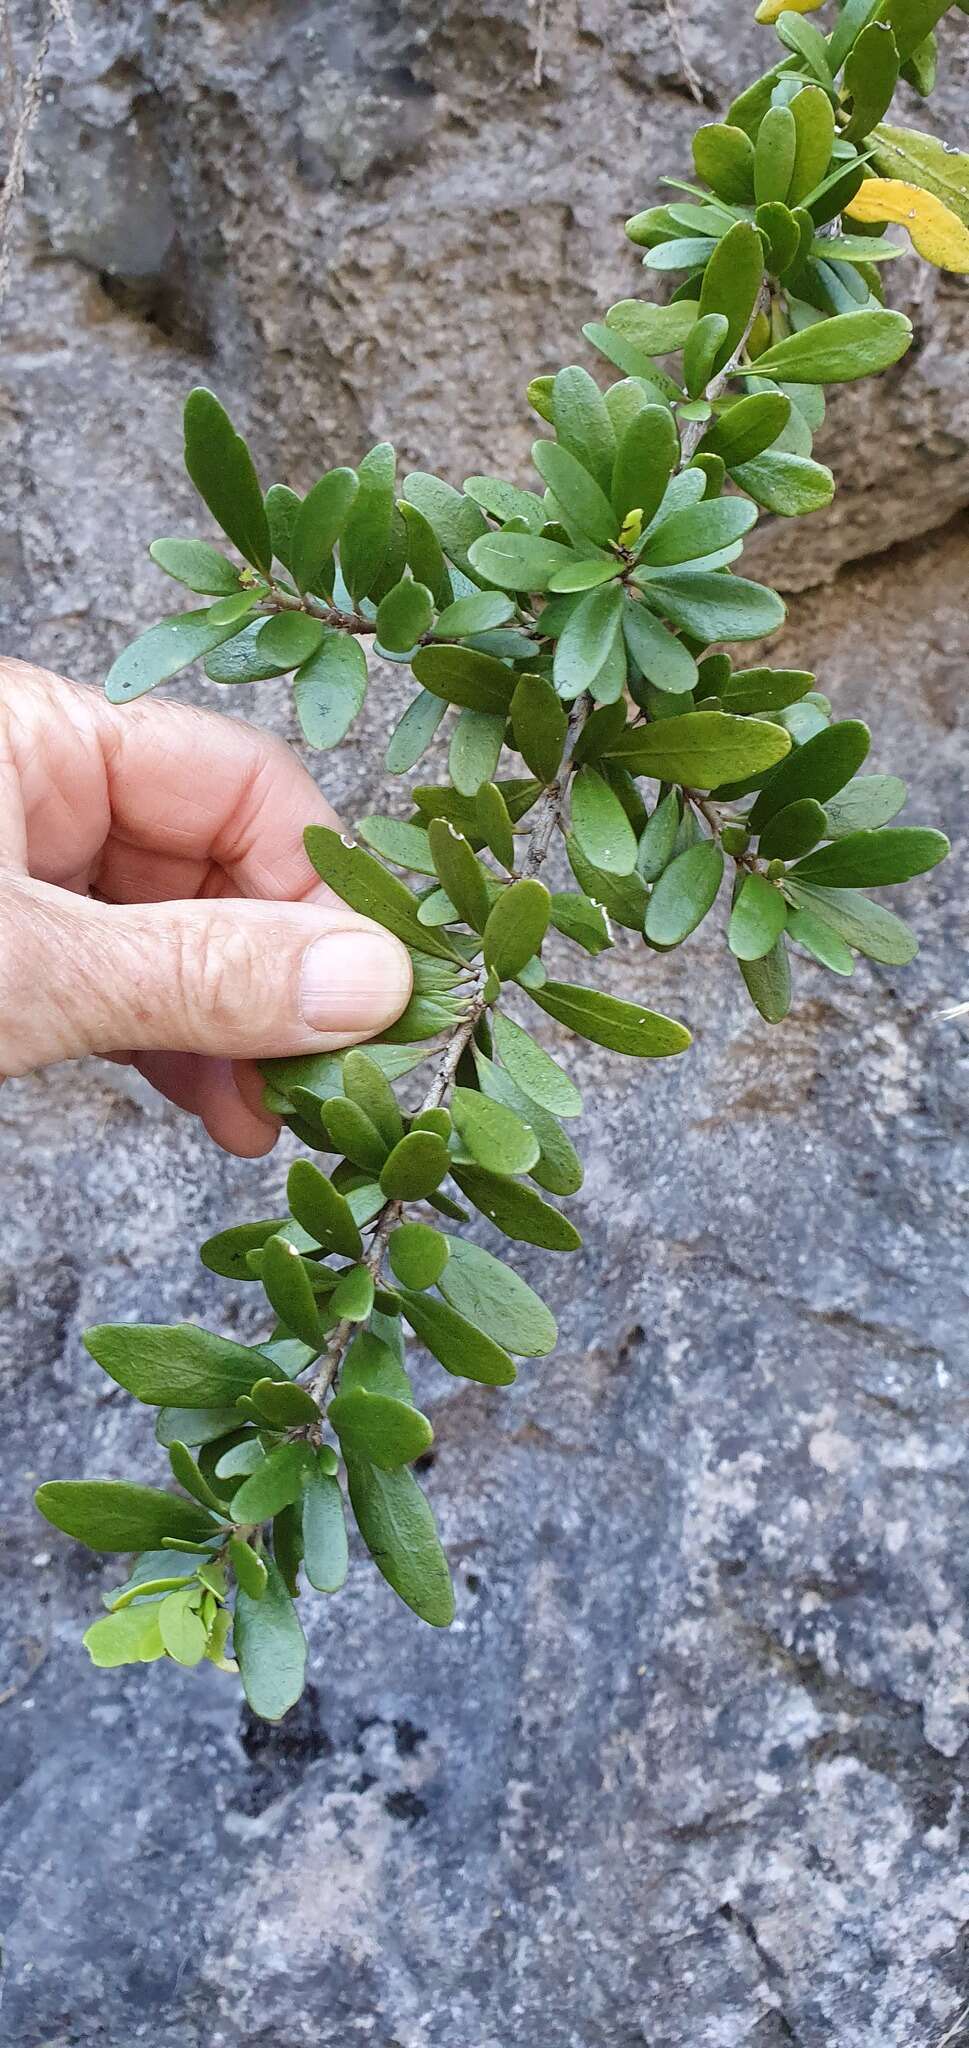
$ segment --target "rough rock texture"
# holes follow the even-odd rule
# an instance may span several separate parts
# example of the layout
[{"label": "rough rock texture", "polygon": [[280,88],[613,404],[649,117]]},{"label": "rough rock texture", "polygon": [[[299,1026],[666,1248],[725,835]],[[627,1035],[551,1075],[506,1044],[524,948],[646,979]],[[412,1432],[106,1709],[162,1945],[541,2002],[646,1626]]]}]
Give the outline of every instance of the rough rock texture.
[{"label": "rough rock texture", "polygon": [[[693,1055],[657,1074],[587,1053],[585,1251],[561,1280],[561,1349],[501,1395],[423,1375],[440,1447],[428,1480],[459,1580],[459,1624],[445,1637],[421,1629],[359,1559],[347,1595],[313,1614],[314,1692],[277,1732],[246,1722],[227,1680],[156,1671],[91,1676],[78,1634],[110,1574],[37,1523],[29,1492],[41,1474],[155,1469],[146,1418],[104,1382],[78,1343],[83,1326],[111,1316],[206,1316],[249,1334],[256,1304],[200,1272],[193,1246],[224,1219],[271,1212],[285,1162],[230,1163],[116,1070],[58,1071],[0,1094],[0,1138],[9,1179],[2,1250],[5,1584],[0,1623],[0,1987],[10,2048],[267,2048],[360,2040],[381,2048],[782,2048],[933,2048],[969,2041],[969,1878],[961,1842],[969,1721],[965,1058],[969,1029],[936,1016],[966,991],[964,914],[954,864],[914,892],[924,952],[908,972],[861,969],[848,985],[802,967],[795,1016],[775,1034],[754,1019],[713,936],[662,962],[625,948],[604,970],[618,990],[633,973],[696,1028]],[[201,372],[248,418],[265,465],[297,483],[391,431],[408,463],[463,470],[525,460],[530,426],[513,396],[529,374],[572,354],[575,327],[640,281],[618,224],[685,155],[695,116],[660,1],[358,0],[354,6],[122,0],[78,11],[80,61],[59,44],[36,146],[0,377],[4,645],[91,679],[159,599],[141,544],[198,516],[176,466],[179,397]],[[843,484],[832,514],[770,537],[797,601],[778,649],[876,727],[875,767],[902,767],[913,783],[912,816],[962,830],[968,548],[956,509],[969,498],[969,298],[947,280],[922,299],[919,351],[875,388],[837,398],[828,438]],[[682,14],[682,37],[713,109],[756,63],[757,31],[705,1]],[[350,818],[380,789],[373,725],[325,773]],[[940,115],[964,113],[969,25],[955,16]],[[287,729],[283,697],[268,687],[241,707]]]}]

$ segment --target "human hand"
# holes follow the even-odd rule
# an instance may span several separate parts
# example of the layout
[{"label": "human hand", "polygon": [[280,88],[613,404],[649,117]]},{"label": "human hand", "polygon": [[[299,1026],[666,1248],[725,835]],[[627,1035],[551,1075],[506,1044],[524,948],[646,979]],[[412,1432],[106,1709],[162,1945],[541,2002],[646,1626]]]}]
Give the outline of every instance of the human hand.
[{"label": "human hand", "polygon": [[303,847],[304,826],[340,822],[288,747],[248,725],[174,703],[152,700],[116,710],[98,693],[26,664],[0,660],[0,1079],[91,1053],[131,1060],[167,1098],[199,1117],[218,1144],[245,1157],[271,1150],[279,1125],[263,1108],[256,1058],[324,1051],[377,1034],[403,1012],[411,987],[410,957],[396,939],[342,905],[316,877]]}]

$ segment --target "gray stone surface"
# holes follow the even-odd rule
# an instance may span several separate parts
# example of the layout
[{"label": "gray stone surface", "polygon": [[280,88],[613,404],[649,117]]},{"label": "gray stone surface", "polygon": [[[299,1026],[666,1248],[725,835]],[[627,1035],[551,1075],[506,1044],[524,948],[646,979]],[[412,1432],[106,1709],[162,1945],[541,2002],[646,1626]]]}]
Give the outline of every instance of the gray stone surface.
[{"label": "gray stone surface", "polygon": [[[36,1521],[29,1492],[41,1474],[155,1469],[145,1418],[104,1383],[78,1342],[84,1325],[111,1316],[204,1316],[248,1335],[256,1305],[197,1268],[197,1238],[238,1215],[271,1213],[286,1161],[232,1163],[111,1069],[60,1070],[2,1090],[4,1467],[0,1679],[2,2016],[11,2048],[255,2048],[363,2041],[380,2048],[933,2048],[969,2041],[969,1879],[962,1841],[968,1722],[965,1024],[939,1024],[937,1010],[968,992],[957,862],[912,892],[924,952],[906,973],[863,969],[846,985],[803,966],[790,1025],[770,1034],[745,1006],[715,934],[660,962],[627,945],[603,969],[616,990],[635,982],[695,1027],[689,1058],[643,1075],[596,1051],[570,1055],[596,1106],[583,1123],[585,1252],[561,1272],[561,1348],[502,1395],[421,1375],[440,1441],[429,1483],[459,1582],[458,1626],[443,1638],[413,1622],[359,1558],[346,1595],[312,1613],[314,1691],[279,1731],[254,1728],[215,1672],[90,1674],[78,1635],[108,1574]],[[200,373],[247,416],[266,466],[305,485],[321,463],[393,431],[408,462],[467,469],[524,460],[530,430],[511,396],[530,373],[570,354],[576,325],[640,280],[617,226],[685,150],[694,115],[660,6],[571,0],[550,9],[543,85],[531,80],[539,11],[522,0],[302,6],[119,3],[79,12],[81,62],[61,47],[36,149],[0,379],[4,646],[91,679],[159,598],[141,543],[196,516],[177,467],[177,403]],[[830,444],[845,484],[832,515],[771,537],[796,600],[778,649],[876,727],[873,762],[911,777],[913,817],[964,831],[967,543],[956,508],[969,498],[966,288],[948,279],[922,307],[919,352],[878,387],[833,405]],[[756,33],[705,3],[684,14],[681,32],[713,108],[751,68]],[[326,768],[328,787],[352,818],[380,791],[373,725]],[[949,114],[963,107],[969,25],[955,17]],[[288,730],[282,697],[268,689],[241,707]]]}]

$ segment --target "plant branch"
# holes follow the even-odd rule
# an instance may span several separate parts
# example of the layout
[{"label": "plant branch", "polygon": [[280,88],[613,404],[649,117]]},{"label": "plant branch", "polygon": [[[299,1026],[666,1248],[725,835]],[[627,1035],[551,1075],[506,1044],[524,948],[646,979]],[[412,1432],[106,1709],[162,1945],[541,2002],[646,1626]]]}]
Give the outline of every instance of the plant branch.
[{"label": "plant branch", "polygon": [[[591,699],[585,694],[572,704],[565,750],[557,779],[546,787],[534,807],[532,827],[518,879],[535,877],[548,855],[557,829],[562,827],[564,807],[571,774],[574,747],[592,708]],[[419,1108],[418,1115],[443,1106],[453,1083],[462,1056],[472,1040],[478,1022],[490,1004],[482,971],[472,1000],[445,1045],[433,1081]],[[327,1392],[336,1384],[348,1345],[358,1325],[346,1318],[331,1333],[325,1356],[312,1386],[312,1394],[322,1408]],[[388,1201],[378,1213],[364,1264],[375,1283],[379,1277],[389,1238],[406,1205],[399,1200]]]}]

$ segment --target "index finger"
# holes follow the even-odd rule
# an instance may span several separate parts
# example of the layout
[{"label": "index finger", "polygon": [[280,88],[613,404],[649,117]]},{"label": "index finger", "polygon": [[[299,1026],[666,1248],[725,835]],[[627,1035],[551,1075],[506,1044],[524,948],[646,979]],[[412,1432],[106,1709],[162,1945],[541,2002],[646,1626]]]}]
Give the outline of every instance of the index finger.
[{"label": "index finger", "polygon": [[[288,745],[242,721],[166,700],[147,699],[128,707],[112,707],[100,693],[23,664],[4,664],[17,671],[16,716],[8,736],[12,769],[19,770],[31,870],[55,881],[63,877],[49,873],[52,843],[63,876],[83,871],[110,835],[162,859],[217,864],[244,896],[298,900],[320,885],[303,846],[303,831],[308,824],[340,825],[337,816]],[[36,848],[41,868],[30,858]]]}]

